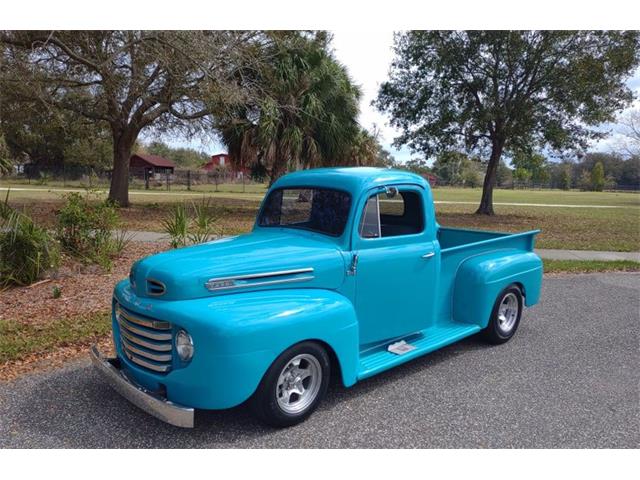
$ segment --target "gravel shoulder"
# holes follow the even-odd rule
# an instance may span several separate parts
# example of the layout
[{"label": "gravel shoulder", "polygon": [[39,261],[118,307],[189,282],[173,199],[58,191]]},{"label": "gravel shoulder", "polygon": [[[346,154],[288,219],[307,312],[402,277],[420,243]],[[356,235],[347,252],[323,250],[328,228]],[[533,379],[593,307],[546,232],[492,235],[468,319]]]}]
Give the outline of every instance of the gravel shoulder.
[{"label": "gravel shoulder", "polygon": [[85,448],[125,448],[322,447],[438,448],[640,448],[640,327],[640,274],[595,274],[549,277],[544,280],[541,304],[525,312],[519,332],[510,343],[492,348],[473,337],[348,388],[333,386],[321,408],[304,424],[285,430],[275,430],[259,425],[243,407],[217,412],[198,412],[195,430],[183,430],[169,426],[136,409],[102,382],[84,358],[54,370],[24,376],[15,381],[0,383],[0,447]]}]

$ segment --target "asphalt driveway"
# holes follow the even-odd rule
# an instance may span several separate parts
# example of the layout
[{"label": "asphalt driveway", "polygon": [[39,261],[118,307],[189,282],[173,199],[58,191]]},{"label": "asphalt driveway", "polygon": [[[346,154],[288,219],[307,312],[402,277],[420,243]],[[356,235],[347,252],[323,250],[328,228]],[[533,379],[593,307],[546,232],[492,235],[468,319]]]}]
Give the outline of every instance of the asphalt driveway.
[{"label": "asphalt driveway", "polygon": [[541,303],[526,312],[516,338],[504,345],[491,348],[474,337],[358,384],[351,389],[333,386],[320,409],[304,424],[285,430],[276,430],[258,425],[243,407],[221,412],[198,412],[195,430],[184,430],[169,426],[137,410],[103,383],[85,360],[59,370],[26,376],[14,382],[0,384],[0,447],[148,447],[210,447],[521,447],[640,447],[640,274],[601,274],[545,278]]}]

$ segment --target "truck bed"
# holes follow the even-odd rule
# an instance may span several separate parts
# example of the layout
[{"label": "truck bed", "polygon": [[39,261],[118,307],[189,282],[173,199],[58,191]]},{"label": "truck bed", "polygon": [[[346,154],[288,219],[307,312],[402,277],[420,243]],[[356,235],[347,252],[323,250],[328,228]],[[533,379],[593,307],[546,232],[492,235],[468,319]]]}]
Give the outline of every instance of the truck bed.
[{"label": "truck bed", "polygon": [[445,227],[438,228],[438,238],[441,248],[442,254],[447,254],[461,249],[468,250],[481,251],[486,249],[503,248],[520,248],[526,251],[533,251],[533,239],[540,230],[535,230],[516,234],[499,232],[475,230]]},{"label": "truck bed", "polygon": [[436,310],[440,324],[446,324],[452,320],[452,302],[454,281],[460,265],[469,258],[485,253],[496,251],[514,251],[529,252],[533,251],[534,239],[539,230],[534,230],[515,234],[498,232],[454,228],[438,227],[438,238],[441,248],[441,261]]}]

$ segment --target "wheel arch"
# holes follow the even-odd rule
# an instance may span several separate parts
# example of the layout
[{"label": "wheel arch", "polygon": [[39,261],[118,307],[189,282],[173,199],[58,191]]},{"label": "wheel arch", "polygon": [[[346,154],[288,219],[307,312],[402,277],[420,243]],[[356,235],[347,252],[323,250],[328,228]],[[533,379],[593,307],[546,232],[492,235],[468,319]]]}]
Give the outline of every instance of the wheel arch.
[{"label": "wheel arch", "polygon": [[487,326],[496,298],[501,291],[512,284],[516,284],[522,293],[525,306],[531,306],[538,302],[542,277],[542,263],[539,257],[532,252],[525,252],[521,250],[493,252],[469,258],[463,262],[458,270],[455,281],[453,295],[453,319],[458,322],[476,324],[482,328]]}]

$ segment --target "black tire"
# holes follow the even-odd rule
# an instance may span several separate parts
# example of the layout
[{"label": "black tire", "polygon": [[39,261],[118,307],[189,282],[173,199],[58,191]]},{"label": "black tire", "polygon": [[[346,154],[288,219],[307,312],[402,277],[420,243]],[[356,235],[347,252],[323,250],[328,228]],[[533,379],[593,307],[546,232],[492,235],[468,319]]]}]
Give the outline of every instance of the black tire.
[{"label": "black tire", "polygon": [[[515,334],[518,328],[522,314],[523,308],[523,296],[520,289],[517,285],[513,284],[507,287],[498,294],[492,310],[488,325],[482,332],[484,339],[490,343],[495,345],[504,343],[510,340]],[[508,298],[513,298],[514,295],[517,302],[517,313],[511,322],[500,319],[500,308],[503,302],[509,302]]]},{"label": "black tire", "polygon": [[[316,342],[306,341],[295,345],[288,349],[279,356],[268,369],[256,391],[249,401],[249,406],[256,417],[266,424],[279,428],[292,426],[303,421],[313,413],[326,393],[330,377],[330,358],[325,349]],[[311,392],[308,398],[310,403],[299,411],[293,412],[284,410],[278,399],[279,393],[278,382],[281,374],[286,367],[290,366],[290,362],[298,356],[304,357],[301,361],[309,363],[307,368],[321,371],[321,379],[316,379],[316,383],[312,385],[310,380],[306,385],[313,387],[308,391],[312,392],[317,389],[314,397]],[[317,364],[313,362],[309,356],[316,358]],[[294,393],[289,396],[298,395],[299,399],[303,399],[299,394]],[[304,362],[299,365],[305,367]],[[301,381],[304,385],[306,379]]]}]

